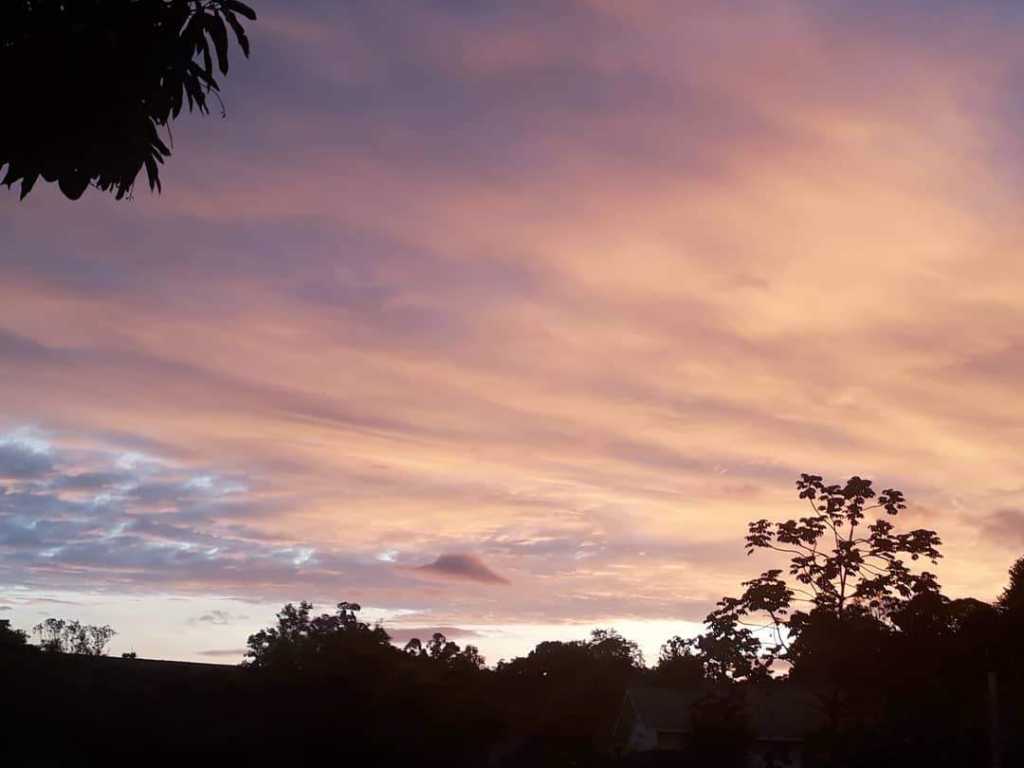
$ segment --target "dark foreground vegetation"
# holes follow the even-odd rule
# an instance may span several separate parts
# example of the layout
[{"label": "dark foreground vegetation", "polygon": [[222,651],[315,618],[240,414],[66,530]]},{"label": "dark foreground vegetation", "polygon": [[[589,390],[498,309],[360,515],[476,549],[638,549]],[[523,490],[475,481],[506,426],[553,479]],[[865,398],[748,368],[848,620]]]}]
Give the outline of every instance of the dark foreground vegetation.
[{"label": "dark foreground vegetation", "polygon": [[227,75],[232,40],[247,57],[251,48],[244,24],[257,18],[251,7],[238,0],[3,0],[0,4],[0,72],[4,73],[5,118],[0,121],[0,186],[19,184],[21,198],[27,196],[39,179],[55,183],[67,198],[78,199],[90,186],[121,199],[131,195],[137,178],[144,169],[150,189],[160,189],[160,167],[173,151],[171,124],[184,110],[208,113],[210,100],[219,100],[218,75]]},{"label": "dark foreground vegetation", "polygon": [[[855,477],[840,487],[807,474],[797,484],[808,514],[776,525],[762,520],[750,525],[749,550],[774,550],[783,563],[744,584],[741,596],[723,599],[707,620],[707,633],[695,639],[670,638],[654,666],[646,666],[636,645],[613,631],[596,631],[588,641],[540,643],[529,655],[489,668],[472,646],[460,647],[440,635],[397,648],[382,628],[359,620],[359,605],[341,602],[333,613],[316,615],[308,603],[284,606],[275,625],[249,637],[247,662],[238,667],[103,657],[110,628],[47,621],[37,627],[41,647],[0,621],[1,765],[186,765],[216,761],[222,765],[305,765],[324,760],[380,765],[476,766],[749,765],[756,741],[798,719],[799,743],[787,753],[758,752],[760,765],[853,766],[1007,766],[1024,764],[1024,680],[1019,659],[1024,628],[1024,557],[1012,567],[1008,586],[996,604],[944,597],[934,576],[912,566],[937,559],[941,542],[931,530],[898,531],[892,521],[903,508],[902,495],[891,489],[876,495],[868,482]],[[682,692],[689,702],[682,733],[646,752],[632,748],[623,716],[624,699],[665,707],[682,700],[657,693]],[[814,709],[794,708],[794,692]]]}]

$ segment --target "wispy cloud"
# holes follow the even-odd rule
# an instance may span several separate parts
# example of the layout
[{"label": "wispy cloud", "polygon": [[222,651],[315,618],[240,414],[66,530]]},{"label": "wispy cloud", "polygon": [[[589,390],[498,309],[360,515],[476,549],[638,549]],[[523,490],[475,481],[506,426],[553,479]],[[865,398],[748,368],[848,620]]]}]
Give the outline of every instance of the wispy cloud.
[{"label": "wispy cloud", "polygon": [[[0,207],[0,589],[236,596],[247,600],[348,599],[414,614],[417,626],[695,619],[751,572],[740,545],[747,519],[798,513],[791,484],[801,470],[839,478],[856,472],[908,491],[911,521],[938,528],[947,544],[940,575],[952,593],[995,596],[1017,545],[1024,397],[1019,386],[1024,273],[1019,217],[1024,161],[1019,98],[1022,17],[1005,3],[750,4],[570,1],[555,15],[546,3],[267,3],[254,30],[254,55],[227,83],[228,120],[182,122],[163,195],[120,205],[95,194],[72,206],[46,191]],[[185,650],[220,647],[237,624],[188,624]],[[206,603],[179,618],[212,616]]]},{"label": "wispy cloud", "polygon": [[250,618],[246,615],[234,615],[224,610],[216,609],[193,618],[189,619],[189,623],[193,625],[200,625],[205,624],[221,626],[226,626],[240,621],[244,621]]}]

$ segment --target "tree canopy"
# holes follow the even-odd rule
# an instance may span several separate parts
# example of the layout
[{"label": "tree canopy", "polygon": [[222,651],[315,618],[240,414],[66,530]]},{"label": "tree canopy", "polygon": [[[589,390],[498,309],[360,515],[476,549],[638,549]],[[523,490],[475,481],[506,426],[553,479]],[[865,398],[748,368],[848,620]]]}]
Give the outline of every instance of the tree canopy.
[{"label": "tree canopy", "polygon": [[[713,677],[749,678],[766,675],[777,658],[793,663],[809,647],[806,638],[834,631],[839,624],[845,627],[894,626],[895,617],[911,601],[942,600],[934,573],[913,570],[909,563],[923,558],[934,564],[941,557],[939,536],[933,531],[921,528],[899,533],[891,521],[906,507],[902,492],[890,488],[876,494],[871,481],[854,476],[842,484],[826,485],[819,475],[803,474],[796,484],[799,495],[811,507],[808,515],[775,523],[762,519],[749,523],[746,541],[747,555],[762,549],[788,557],[788,569],[773,568],[742,584],[744,591],[739,597],[724,597],[706,620],[709,632],[692,642],[706,660]],[[757,629],[770,631],[772,642],[762,642],[764,634]]]},{"label": "tree canopy", "polygon": [[341,662],[358,663],[361,658],[392,650],[387,633],[378,625],[372,626],[357,619],[362,606],[355,603],[344,601],[338,603],[333,614],[312,615],[313,605],[305,600],[296,605],[288,602],[276,616],[276,625],[259,631],[248,638],[247,665],[274,671],[300,672],[336,665]]},{"label": "tree canopy", "polygon": [[108,625],[99,626],[83,624],[77,620],[60,619],[51,617],[33,627],[33,631],[40,639],[40,647],[44,652],[96,656],[105,655],[107,647],[112,639],[117,633]]},{"label": "tree canopy", "polygon": [[22,630],[13,629],[8,619],[0,619],[0,651],[25,648],[27,644],[27,633]]},{"label": "tree canopy", "polygon": [[1009,571],[1009,583],[998,598],[997,607],[1005,614],[1016,619],[1019,623],[1024,624],[1024,556],[1015,561]]},{"label": "tree canopy", "polygon": [[219,100],[217,75],[229,72],[229,37],[233,37],[245,57],[251,47],[242,20],[256,20],[253,9],[239,0],[6,0],[0,4],[0,71],[5,73],[5,117],[0,123],[0,183],[9,187],[18,182],[23,199],[40,178],[57,184],[66,197],[77,200],[90,185],[121,199],[132,192],[137,177],[144,167],[150,189],[161,189],[159,167],[171,153],[170,123],[185,108],[208,114],[211,95]]},{"label": "tree canopy", "polygon": [[463,670],[476,671],[482,669],[485,665],[485,660],[474,645],[468,644],[463,649],[456,643],[447,639],[443,633],[435,632],[429,641],[424,643],[418,638],[411,638],[404,647],[404,652],[414,658],[425,659],[453,670]]}]

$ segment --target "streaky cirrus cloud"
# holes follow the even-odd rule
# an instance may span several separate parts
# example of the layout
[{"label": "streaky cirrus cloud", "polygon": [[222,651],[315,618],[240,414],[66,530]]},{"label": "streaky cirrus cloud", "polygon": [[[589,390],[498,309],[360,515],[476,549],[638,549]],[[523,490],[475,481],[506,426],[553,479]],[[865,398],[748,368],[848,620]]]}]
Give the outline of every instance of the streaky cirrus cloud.
[{"label": "streaky cirrus cloud", "polygon": [[[212,594],[255,603],[351,599],[400,617],[407,627],[558,626],[695,620],[763,564],[746,559],[741,548],[746,520],[798,513],[792,481],[804,470],[903,488],[911,502],[905,521],[938,529],[947,543],[939,574],[950,593],[995,597],[1019,548],[1024,143],[1015,85],[1024,71],[1021,9],[1005,3],[380,2],[364,4],[263,2],[252,55],[225,87],[229,120],[183,120],[162,195],[119,204],[93,193],[73,206],[48,190],[0,199],[0,597],[18,609],[21,590],[139,599],[139,614],[152,616],[169,594],[197,605],[177,624],[188,629],[176,646],[185,657],[199,648],[234,648],[243,624],[185,623],[213,612]],[[437,555],[472,553],[487,571],[516,585],[500,591],[474,564]],[[272,612],[231,605],[231,614],[272,619]]]}]

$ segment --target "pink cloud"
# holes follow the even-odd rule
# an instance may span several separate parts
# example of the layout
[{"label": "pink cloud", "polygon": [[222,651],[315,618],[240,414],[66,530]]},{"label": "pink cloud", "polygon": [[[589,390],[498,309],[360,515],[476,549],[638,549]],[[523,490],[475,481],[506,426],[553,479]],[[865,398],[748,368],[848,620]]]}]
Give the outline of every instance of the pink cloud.
[{"label": "pink cloud", "polygon": [[[758,7],[591,0],[555,16],[535,4],[513,4],[498,15],[399,3],[267,5],[262,41],[226,85],[229,119],[182,122],[162,196],[119,205],[94,194],[73,206],[46,192],[1,208],[0,436],[29,425],[50,436],[55,464],[28,449],[0,444],[4,545],[1,587],[235,594],[255,599],[350,599],[392,610],[415,610],[419,626],[696,618],[751,572],[740,545],[746,520],[792,514],[796,473],[863,474],[907,491],[914,521],[938,528],[949,544],[939,573],[952,592],[992,597],[1005,579],[1006,542],[1018,540],[1020,456],[1021,184],[1023,148],[1006,85],[1020,80],[1019,28],[987,11],[937,10],[829,17],[812,4]],[[206,475],[244,488],[220,497],[187,482]],[[148,479],[117,465],[129,453],[156,461]]]}]

